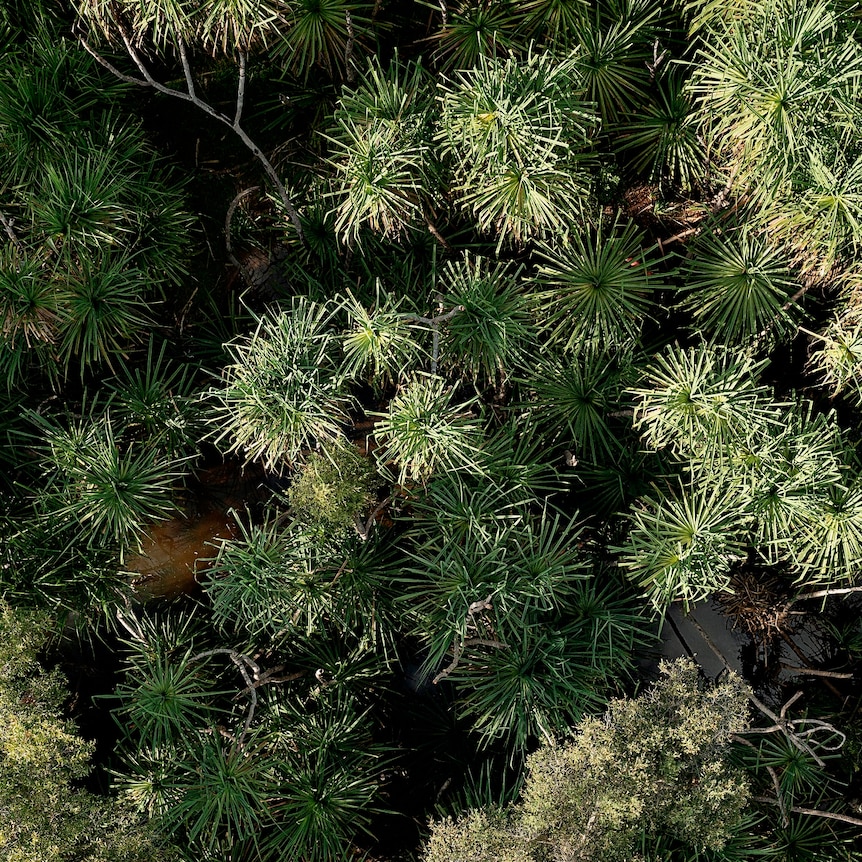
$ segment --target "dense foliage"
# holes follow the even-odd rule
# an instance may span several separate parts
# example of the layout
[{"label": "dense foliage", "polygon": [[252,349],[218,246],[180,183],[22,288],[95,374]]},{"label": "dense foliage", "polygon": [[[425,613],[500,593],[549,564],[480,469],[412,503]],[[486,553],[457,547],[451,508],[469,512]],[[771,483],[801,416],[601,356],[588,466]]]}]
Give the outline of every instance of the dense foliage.
[{"label": "dense foliage", "polygon": [[[843,0],[0,0],[0,659],[0,848],[9,862],[157,858],[208,860],[639,860],[857,860],[862,738],[854,680],[862,670],[857,594],[862,553],[862,269],[862,15]],[[743,673],[708,686],[692,663],[668,665],[658,681],[658,656],[697,627],[723,667],[738,661],[710,639],[695,615],[718,611],[741,632]]]}]

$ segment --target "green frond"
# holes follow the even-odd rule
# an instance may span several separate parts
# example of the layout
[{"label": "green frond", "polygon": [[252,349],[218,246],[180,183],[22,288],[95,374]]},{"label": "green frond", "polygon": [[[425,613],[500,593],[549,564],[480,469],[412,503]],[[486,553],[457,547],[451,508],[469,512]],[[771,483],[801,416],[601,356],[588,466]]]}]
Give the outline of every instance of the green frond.
[{"label": "green frond", "polygon": [[536,279],[543,288],[536,296],[539,321],[550,342],[566,352],[579,352],[596,348],[623,347],[637,339],[642,325],[652,309],[652,292],[662,286],[661,279],[654,276],[650,268],[658,263],[654,256],[656,246],[644,247],[642,234],[633,222],[621,223],[618,219],[608,226],[599,218],[597,225],[571,234],[565,242],[539,247],[540,261]]},{"label": "green frond", "polygon": [[469,403],[454,402],[455,390],[447,387],[441,378],[417,376],[404,386],[390,403],[387,413],[381,415],[375,426],[374,435],[380,446],[376,453],[380,463],[393,462],[397,470],[398,482],[426,482],[435,472],[462,469],[481,473],[480,447],[483,437],[480,424],[472,414]]},{"label": "green frond", "polygon": [[691,244],[688,257],[681,267],[683,281],[681,309],[690,314],[698,332],[706,331],[720,344],[746,343],[774,323],[787,331],[792,324],[786,307],[797,287],[784,256],[762,236],[743,226],[735,229],[725,227],[720,233],[704,232]]},{"label": "green frond", "polygon": [[260,318],[256,331],[250,336],[242,336],[227,346],[234,363],[223,370],[225,385],[215,393],[220,402],[216,413],[224,418],[224,426],[215,441],[230,440],[229,451],[242,451],[248,460],[262,460],[268,469],[277,471],[301,459],[303,453],[320,445],[331,445],[342,439],[348,400],[342,392],[342,383],[335,360],[335,336],[329,328],[332,312],[324,305],[296,298],[289,309]]}]

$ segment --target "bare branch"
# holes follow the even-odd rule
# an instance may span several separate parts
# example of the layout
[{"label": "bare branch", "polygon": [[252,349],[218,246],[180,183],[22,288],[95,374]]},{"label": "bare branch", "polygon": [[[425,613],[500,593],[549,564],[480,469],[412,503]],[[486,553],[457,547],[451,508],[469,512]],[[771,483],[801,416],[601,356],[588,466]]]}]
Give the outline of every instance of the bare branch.
[{"label": "bare branch", "polygon": [[193,101],[197,98],[191,69],[184,41],[180,38],[178,41],[179,52],[187,85],[188,92]]},{"label": "bare branch", "polygon": [[[242,747],[251,725],[258,701],[255,682],[260,681],[261,677],[261,670],[255,661],[249,657],[232,649],[218,648],[199,653],[191,657],[189,661],[197,661],[210,656],[221,654],[227,654],[240,672],[246,684],[245,690],[250,696],[250,701],[242,731],[235,741],[236,748]],[[254,680],[248,675],[248,669],[251,669],[254,675]]]},{"label": "bare branch", "polygon": [[[806,808],[798,806],[794,806],[789,809],[791,813],[801,814],[835,820],[859,826],[862,826],[862,819],[834,812]],[[767,797],[754,797],[754,801],[776,805],[780,804],[777,800]]]},{"label": "bare branch", "polygon": [[[245,55],[240,53],[240,81],[238,89],[237,111],[233,120],[224,114],[216,110],[197,96],[191,77],[184,46],[179,42],[179,52],[184,61],[184,69],[187,73],[186,79],[190,89],[187,93],[167,87],[154,79],[136,51],[128,34],[123,26],[117,22],[118,28],[128,53],[144,78],[143,82],[125,76],[104,60],[100,60],[101,64],[118,77],[133,83],[151,86],[159,92],[192,103],[209,116],[230,127],[259,162],[277,189],[278,195],[294,227],[301,242],[305,244],[304,232],[297,212],[292,203],[285,187],[274,167],[259,148],[249,137],[239,124],[242,108],[241,99],[244,99],[245,79]],[[91,50],[94,57],[101,59]]]},{"label": "bare branch", "polygon": [[376,521],[377,516],[392,502],[392,495],[385,498],[371,513],[363,524],[362,519],[358,513],[356,517],[356,528],[359,535],[362,540],[367,540],[371,530]]},{"label": "bare branch", "polygon": [[353,26],[352,17],[349,9],[345,9],[345,20],[347,36],[347,40],[345,46],[345,65],[347,81],[352,83],[355,79],[355,69],[352,63],[352,57],[355,41],[355,34]]},{"label": "bare branch", "polygon": [[20,249],[23,247],[21,242],[15,233],[13,227],[14,221],[7,216],[0,209],[0,222],[3,226],[6,233],[13,244]]},{"label": "bare branch", "polygon": [[124,27],[119,26],[120,33],[129,55],[141,73],[147,84],[163,94],[170,95],[185,101],[191,101],[196,103],[195,98],[191,93],[185,93],[168,87],[155,80],[152,76],[135,49]]},{"label": "bare branch", "polygon": [[[508,645],[499,641],[481,638],[460,638],[457,633],[453,641],[452,650],[453,658],[450,664],[438,673],[432,681],[433,686],[452,673],[458,666],[464,645],[481,645],[499,649],[508,649]],[[485,599],[472,602],[468,607],[465,623],[475,615],[483,612],[492,609],[492,594]]]},{"label": "bare branch", "polygon": [[138,86],[146,87],[150,86],[149,82],[145,80],[126,75],[121,72],[92,48],[83,37],[78,37],[82,46],[97,62],[117,78],[127,83],[134,84]]},{"label": "bare branch", "polygon": [[862,586],[855,586],[846,588],[832,589],[829,588],[799,595],[791,599],[787,604],[788,608],[797,602],[807,600],[819,598],[827,598],[831,596],[848,594],[862,591]]},{"label": "bare branch", "polygon": [[233,123],[234,130],[238,128],[240,123],[244,106],[246,79],[246,54],[240,50],[239,55],[239,69],[236,108],[235,117]]},{"label": "bare branch", "polygon": [[837,679],[853,679],[855,674],[801,667],[787,664],[782,662],[780,666],[784,669],[800,675],[807,675]]},{"label": "bare branch", "polygon": [[[776,800],[781,809],[782,823],[784,827],[788,827],[789,821],[779,779],[776,771],[773,766],[766,765],[766,769],[772,781],[776,796]],[[730,738],[737,743],[747,746],[760,753],[760,748],[750,741],[736,734],[732,734]]]},{"label": "bare branch", "polygon": [[452,251],[452,247],[442,235],[439,230],[426,212],[423,211],[423,218],[429,231],[441,246],[447,251]]}]

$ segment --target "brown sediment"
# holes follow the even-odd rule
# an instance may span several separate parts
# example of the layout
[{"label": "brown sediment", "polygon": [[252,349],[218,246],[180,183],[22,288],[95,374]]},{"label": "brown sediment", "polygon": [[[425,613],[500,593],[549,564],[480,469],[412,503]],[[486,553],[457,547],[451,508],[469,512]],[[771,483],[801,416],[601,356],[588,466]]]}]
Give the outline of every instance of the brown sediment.
[{"label": "brown sediment", "polygon": [[125,568],[131,575],[131,582],[139,599],[170,598],[195,589],[198,583],[196,577],[205,570],[215,556],[221,540],[237,536],[237,525],[231,514],[224,511],[212,511],[193,518],[177,518],[154,525],[143,542],[141,552],[127,558]]}]

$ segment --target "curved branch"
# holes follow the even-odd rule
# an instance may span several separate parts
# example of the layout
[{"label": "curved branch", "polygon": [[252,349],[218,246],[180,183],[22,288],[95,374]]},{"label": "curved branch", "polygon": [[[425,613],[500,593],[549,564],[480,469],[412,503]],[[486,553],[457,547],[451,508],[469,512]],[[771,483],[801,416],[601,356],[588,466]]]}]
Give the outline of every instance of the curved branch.
[{"label": "curved branch", "polygon": [[232,263],[242,272],[243,267],[233,252],[231,236],[231,226],[233,217],[236,209],[240,201],[245,197],[258,189],[258,186],[253,186],[245,189],[236,194],[229,205],[226,215],[225,222],[225,243],[228,256]]},{"label": "curved branch", "polygon": [[[260,668],[253,659],[232,649],[224,648],[218,648],[199,653],[189,659],[190,662],[200,660],[214,655],[223,654],[228,655],[239,670],[246,685],[245,691],[250,695],[250,701],[242,731],[235,741],[236,749],[242,748],[250,727],[257,705],[258,699],[255,682],[261,680],[261,673]],[[247,673],[250,668],[254,676],[254,681]]]}]

